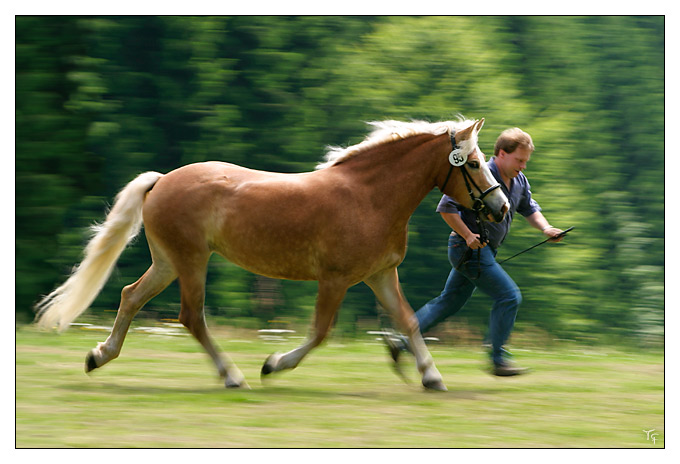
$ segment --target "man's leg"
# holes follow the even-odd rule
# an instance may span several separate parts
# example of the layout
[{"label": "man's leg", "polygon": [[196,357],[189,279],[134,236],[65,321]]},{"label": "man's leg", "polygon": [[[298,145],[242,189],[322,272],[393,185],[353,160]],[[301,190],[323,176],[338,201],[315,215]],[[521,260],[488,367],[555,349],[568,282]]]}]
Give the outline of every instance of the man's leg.
[{"label": "man's leg", "polygon": [[520,290],[512,279],[495,260],[493,250],[484,248],[481,258],[481,270],[479,279],[475,281],[479,289],[495,301],[490,315],[489,330],[489,336],[492,347],[491,357],[495,367],[495,372],[499,375],[517,375],[526,371],[518,368],[504,370],[503,367],[508,365],[507,352],[502,348],[508,339],[513,328],[515,320],[522,298]]},{"label": "man's leg", "polygon": [[435,326],[447,318],[457,313],[466,303],[475,289],[475,285],[462,273],[453,268],[447,279],[445,286],[440,295],[431,300],[414,313],[419,323],[421,334]]},{"label": "man's leg", "polygon": [[460,237],[454,235],[449,237],[448,246],[448,257],[452,268],[445,285],[440,295],[427,303],[416,312],[416,316],[420,326],[421,333],[425,332],[447,318],[457,313],[465,304],[475,290],[475,283],[465,273],[465,265],[459,270],[454,269],[459,263],[462,256],[467,252],[468,248],[465,240]]},{"label": "man's leg", "polygon": [[[463,273],[454,269],[461,257],[467,250],[467,246],[464,240],[459,237],[453,236],[449,238],[448,257],[452,267],[443,290],[439,296],[431,300],[414,313],[418,320],[420,332],[423,333],[459,311],[466,303],[475,289],[475,284]],[[393,360],[397,365],[401,351],[411,351],[409,345],[407,337],[397,333],[390,333],[383,336]]]}]

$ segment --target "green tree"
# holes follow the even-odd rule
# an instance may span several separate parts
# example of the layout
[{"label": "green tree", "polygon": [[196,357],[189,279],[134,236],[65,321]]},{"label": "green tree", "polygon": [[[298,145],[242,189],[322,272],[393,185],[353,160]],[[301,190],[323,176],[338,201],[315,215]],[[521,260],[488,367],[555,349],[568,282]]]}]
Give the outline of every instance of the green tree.
[{"label": "green tree", "polygon": [[82,195],[98,181],[99,164],[85,154],[84,139],[88,123],[87,119],[74,114],[64,107],[70,95],[78,86],[70,74],[76,67],[75,58],[83,52],[82,32],[73,18],[42,17],[38,18],[18,17],[16,23],[16,51],[15,74],[16,84],[15,129],[16,209],[16,305],[19,319],[32,319],[31,307],[41,292],[47,293],[50,283],[58,279],[65,269],[58,265],[54,258],[59,252],[55,237],[69,226],[65,221],[69,206],[78,201]]},{"label": "green tree", "polygon": [[[517,125],[533,135],[536,148],[527,172],[534,194],[555,226],[577,226],[565,245],[541,247],[505,266],[523,290],[524,301],[517,323],[536,326],[561,337],[659,342],[663,333],[664,193],[661,184],[664,167],[664,17],[566,17],[138,17],[122,17],[16,17],[16,308],[19,319],[32,318],[30,308],[40,295],[49,292],[80,259],[90,223],[104,218],[104,210],[118,190],[143,170],[168,171],[192,162],[218,159],[258,169],[288,172],[310,171],[322,157],[325,146],[359,143],[367,131],[365,121],[385,119],[453,119],[459,112],[469,118],[487,118],[479,145],[489,156],[499,131]],[[314,307],[316,284],[286,281],[274,286],[217,257],[210,262],[207,302],[211,314],[231,323],[260,327],[274,312],[287,319],[307,322]],[[408,254],[399,271],[408,298],[416,309],[441,290],[450,267],[446,255],[447,226],[434,211],[441,194],[434,190],[414,213],[410,225]],[[116,310],[121,287],[137,279],[151,262],[143,235],[124,253],[111,280],[93,306],[92,313]],[[358,322],[376,319],[373,296],[364,285],[349,291],[336,325],[350,334]],[[518,218],[498,258],[509,256],[540,240],[542,236]],[[176,285],[148,304],[147,315],[175,316],[179,305]],[[475,297],[461,316],[480,331],[487,323],[489,300]]]}]

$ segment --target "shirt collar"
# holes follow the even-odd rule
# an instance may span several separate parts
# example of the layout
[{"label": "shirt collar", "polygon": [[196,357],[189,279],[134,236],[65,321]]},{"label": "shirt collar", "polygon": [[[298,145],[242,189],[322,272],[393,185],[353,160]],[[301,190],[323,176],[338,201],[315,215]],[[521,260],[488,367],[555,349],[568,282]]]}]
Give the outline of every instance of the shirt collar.
[{"label": "shirt collar", "polygon": [[499,182],[503,190],[509,192],[513,188],[515,179],[510,179],[510,189],[507,188],[501,176],[498,168],[495,161],[496,157],[494,156],[488,161],[487,165],[495,179]]},{"label": "shirt collar", "polygon": [[492,157],[487,164],[490,170],[494,177],[501,185],[501,186],[505,187],[505,185],[500,175],[500,173],[497,166],[495,162],[496,157]]}]

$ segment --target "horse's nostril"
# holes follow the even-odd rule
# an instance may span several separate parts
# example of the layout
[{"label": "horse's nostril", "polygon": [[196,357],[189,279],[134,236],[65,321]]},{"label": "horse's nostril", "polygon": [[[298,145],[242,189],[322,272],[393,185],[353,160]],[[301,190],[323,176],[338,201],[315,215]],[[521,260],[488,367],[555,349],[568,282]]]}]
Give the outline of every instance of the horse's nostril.
[{"label": "horse's nostril", "polygon": [[493,218],[494,222],[499,223],[505,218],[505,216],[509,210],[509,205],[506,201],[501,208],[499,212],[493,214]]}]

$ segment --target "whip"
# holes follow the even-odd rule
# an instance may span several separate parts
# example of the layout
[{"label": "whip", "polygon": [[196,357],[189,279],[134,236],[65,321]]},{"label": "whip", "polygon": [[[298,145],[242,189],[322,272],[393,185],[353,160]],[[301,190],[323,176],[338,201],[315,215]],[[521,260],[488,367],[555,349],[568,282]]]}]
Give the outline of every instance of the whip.
[{"label": "whip", "polygon": [[565,230],[561,233],[554,237],[551,237],[516,254],[499,262],[498,261],[498,265],[503,263],[535,248],[551,240],[565,236],[567,233],[574,229],[574,227],[572,226]]}]

